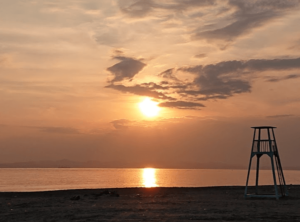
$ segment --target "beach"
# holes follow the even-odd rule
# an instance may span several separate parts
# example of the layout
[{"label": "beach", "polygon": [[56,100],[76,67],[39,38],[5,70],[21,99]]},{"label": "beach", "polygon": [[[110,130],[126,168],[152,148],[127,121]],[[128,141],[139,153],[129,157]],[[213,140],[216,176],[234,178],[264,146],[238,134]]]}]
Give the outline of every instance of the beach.
[{"label": "beach", "polygon": [[[42,221],[46,222],[63,221],[286,221],[300,221],[300,185],[288,185],[289,196],[280,199],[244,198],[244,186],[216,187],[184,188],[166,188],[162,187],[150,188],[133,188],[99,189],[64,190],[56,191],[30,192],[0,192],[0,221],[10,222],[11,221]],[[263,186],[261,191],[272,191],[273,187]]]}]

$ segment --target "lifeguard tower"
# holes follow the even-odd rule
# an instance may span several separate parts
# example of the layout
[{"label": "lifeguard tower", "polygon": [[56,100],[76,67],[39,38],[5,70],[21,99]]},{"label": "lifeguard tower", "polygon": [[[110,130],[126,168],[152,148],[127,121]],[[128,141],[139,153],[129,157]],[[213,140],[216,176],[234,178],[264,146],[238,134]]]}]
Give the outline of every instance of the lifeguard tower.
[{"label": "lifeguard tower", "polygon": [[[260,126],[256,127],[250,127],[254,129],[254,133],[251,153],[246,183],[245,192],[245,198],[250,197],[269,197],[279,199],[279,197],[287,196],[288,193],[279,156],[279,155],[275,138],[274,129],[277,127],[267,126]],[[265,154],[270,157],[273,177],[274,183],[275,194],[259,194],[258,189],[259,171],[260,157]],[[257,158],[256,173],[255,194],[247,194],[248,188],[248,183],[249,179],[252,160],[255,155]],[[263,130],[267,131],[267,138],[262,140],[261,135]],[[276,168],[278,177],[276,180],[275,168]],[[277,179],[279,184],[279,188],[278,190]]]}]

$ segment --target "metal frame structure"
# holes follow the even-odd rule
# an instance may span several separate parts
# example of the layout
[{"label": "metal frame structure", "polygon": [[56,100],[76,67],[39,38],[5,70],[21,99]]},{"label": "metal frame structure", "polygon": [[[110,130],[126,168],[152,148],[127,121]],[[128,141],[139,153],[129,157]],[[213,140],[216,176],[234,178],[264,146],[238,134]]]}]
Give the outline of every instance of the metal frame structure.
[{"label": "metal frame structure", "polygon": [[[276,127],[268,126],[260,126],[256,127],[250,127],[254,129],[254,133],[251,153],[246,183],[245,192],[245,198],[250,197],[269,197],[278,199],[284,196],[288,196],[288,192],[285,181],[281,164],[277,147],[274,131]],[[270,194],[258,194],[259,167],[260,161],[260,157],[265,154],[270,157],[273,177],[274,183],[275,193],[274,195]],[[248,183],[249,179],[252,159],[255,155],[257,158],[256,173],[255,194],[247,194],[248,188]],[[261,130],[267,130],[268,139],[261,139]],[[279,191],[278,189],[275,171],[275,166],[276,168],[278,177],[279,187]],[[258,135],[256,133],[258,129]]]}]

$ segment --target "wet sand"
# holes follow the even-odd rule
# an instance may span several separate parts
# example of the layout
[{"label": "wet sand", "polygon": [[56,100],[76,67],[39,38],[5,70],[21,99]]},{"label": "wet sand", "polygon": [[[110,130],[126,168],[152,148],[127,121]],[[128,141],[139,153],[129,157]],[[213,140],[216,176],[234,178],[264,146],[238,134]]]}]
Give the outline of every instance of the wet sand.
[{"label": "wet sand", "polygon": [[[69,190],[59,191],[33,192],[0,192],[0,221],[43,221],[48,222],[53,221],[171,221],[263,221],[300,221],[300,185],[295,186],[289,185],[289,196],[279,200],[273,199],[259,199],[255,198],[247,199],[244,198],[244,187],[217,187],[195,188],[129,188],[107,189]],[[261,189],[272,191],[273,187],[262,187]]]}]

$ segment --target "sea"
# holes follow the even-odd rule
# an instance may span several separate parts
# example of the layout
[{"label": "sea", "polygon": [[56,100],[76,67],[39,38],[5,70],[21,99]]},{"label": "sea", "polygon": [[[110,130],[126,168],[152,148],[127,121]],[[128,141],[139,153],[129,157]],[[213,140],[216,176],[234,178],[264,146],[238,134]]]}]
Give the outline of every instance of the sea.
[{"label": "sea", "polygon": [[[12,192],[46,191],[57,190],[82,189],[111,188],[146,187],[200,187],[223,186],[245,186],[247,174],[247,170],[211,169],[168,169],[146,168],[91,168],[0,168],[0,192]],[[294,184],[300,185],[300,171],[296,170],[284,170],[285,181],[287,185]],[[270,185],[274,184],[272,171],[268,170],[259,170],[259,185]],[[254,185],[255,179],[255,171],[251,170],[250,176],[249,185]]]}]

